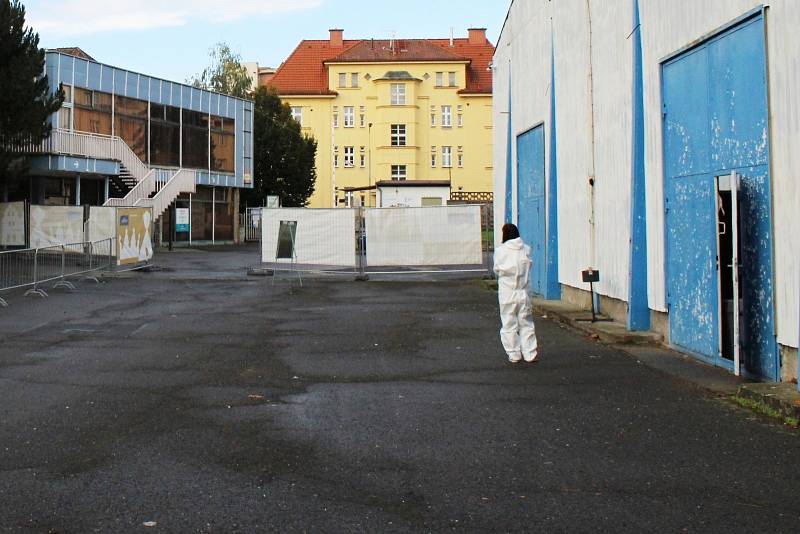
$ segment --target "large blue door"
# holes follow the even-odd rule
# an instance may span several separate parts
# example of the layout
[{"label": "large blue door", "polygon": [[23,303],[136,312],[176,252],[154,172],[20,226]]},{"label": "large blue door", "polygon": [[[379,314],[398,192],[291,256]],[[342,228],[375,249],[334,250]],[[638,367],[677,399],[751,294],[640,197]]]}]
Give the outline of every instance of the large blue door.
[{"label": "large blue door", "polygon": [[754,375],[776,380],[779,372],[774,326],[771,201],[769,171],[768,118],[763,17],[759,14],[663,65],[665,204],[666,213],[667,281],[671,342],[714,363],[731,366],[720,356],[720,307],[718,231],[717,222],[718,200],[715,187],[715,178],[736,171],[743,177],[740,194],[741,295],[743,306],[742,342],[745,369]]},{"label": "large blue door", "polygon": [[517,141],[518,215],[518,225],[522,239],[531,246],[532,254],[531,291],[537,295],[545,295],[546,269],[546,214],[545,191],[545,160],[544,129],[542,125],[518,136]]}]

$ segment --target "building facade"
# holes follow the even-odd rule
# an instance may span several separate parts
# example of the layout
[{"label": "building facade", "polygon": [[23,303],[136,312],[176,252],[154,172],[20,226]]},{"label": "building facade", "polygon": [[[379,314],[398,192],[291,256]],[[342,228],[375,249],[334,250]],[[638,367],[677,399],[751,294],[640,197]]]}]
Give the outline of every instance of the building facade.
[{"label": "building facade", "polygon": [[63,106],[52,118],[53,134],[41,147],[32,147],[29,179],[20,189],[4,193],[7,200],[26,200],[34,204],[69,205],[135,205],[158,195],[161,208],[154,216],[168,217],[167,207],[177,199],[177,206],[191,210],[190,225],[177,235],[178,241],[234,241],[238,215],[238,189],[252,187],[252,102],[125,70],[97,62],[80,49],[65,49],[46,52],[46,72],[53,91],[62,86],[66,97]]},{"label": "building facade", "polygon": [[800,165],[796,144],[800,121],[795,110],[800,88],[796,59],[800,54],[800,41],[794,29],[800,21],[800,5],[793,1],[694,0],[591,0],[583,2],[516,1],[512,2],[494,58],[494,180],[496,225],[513,220],[533,246],[537,294],[589,305],[589,286],[581,280],[583,269],[599,270],[601,280],[594,286],[603,311],[627,323],[632,330],[652,328],[664,335],[671,345],[709,363],[765,380],[796,379],[800,290],[799,236],[793,218],[800,201],[800,186],[795,176]]},{"label": "building facade", "polygon": [[318,140],[316,189],[310,201],[310,207],[331,207],[358,204],[375,206],[377,201],[376,183],[387,181],[448,181],[452,197],[492,193],[492,122],[491,73],[488,68],[494,49],[482,29],[472,29],[468,38],[411,40],[344,40],[342,30],[331,30],[329,41],[304,40],[279,68],[269,83],[290,106],[304,133]]}]

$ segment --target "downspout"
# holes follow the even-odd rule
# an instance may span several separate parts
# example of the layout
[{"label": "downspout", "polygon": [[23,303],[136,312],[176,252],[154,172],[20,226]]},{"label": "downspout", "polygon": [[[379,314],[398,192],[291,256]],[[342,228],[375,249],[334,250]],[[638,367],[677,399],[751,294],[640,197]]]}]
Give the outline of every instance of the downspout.
[{"label": "downspout", "polygon": [[512,193],[513,181],[513,170],[512,157],[513,153],[512,142],[512,76],[511,61],[509,58],[508,77],[508,100],[507,123],[507,142],[506,165],[506,184],[505,191],[506,195],[505,210],[505,223],[513,223]]},{"label": "downspout", "polygon": [[641,31],[638,0],[634,0],[632,56],[632,136],[631,203],[630,240],[628,314],[628,330],[633,331],[644,331],[650,329],[650,314],[648,302],[647,285],[648,281],[646,199],[644,106],[642,50]]},{"label": "downspout", "polygon": [[551,72],[550,95],[550,132],[549,155],[549,185],[547,193],[547,235],[546,258],[546,274],[545,297],[549,300],[561,300],[561,288],[558,277],[558,191],[557,154],[556,96],[555,91],[555,65],[554,32],[553,23],[551,17]]}]

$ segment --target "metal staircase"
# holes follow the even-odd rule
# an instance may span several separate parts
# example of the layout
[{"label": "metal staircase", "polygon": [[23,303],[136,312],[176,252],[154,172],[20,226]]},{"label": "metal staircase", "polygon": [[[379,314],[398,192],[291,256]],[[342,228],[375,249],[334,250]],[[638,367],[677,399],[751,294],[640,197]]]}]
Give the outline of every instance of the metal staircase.
[{"label": "metal staircase", "polygon": [[109,198],[104,206],[151,206],[154,212],[153,216],[156,220],[181,193],[195,193],[196,171],[183,169],[172,170],[152,168],[145,164],[121,137],[84,133],[58,129],[52,132],[50,137],[38,145],[25,147],[25,152],[72,155],[98,159],[118,161],[120,165],[120,173],[118,177],[113,178],[109,193],[124,194],[121,198]]}]

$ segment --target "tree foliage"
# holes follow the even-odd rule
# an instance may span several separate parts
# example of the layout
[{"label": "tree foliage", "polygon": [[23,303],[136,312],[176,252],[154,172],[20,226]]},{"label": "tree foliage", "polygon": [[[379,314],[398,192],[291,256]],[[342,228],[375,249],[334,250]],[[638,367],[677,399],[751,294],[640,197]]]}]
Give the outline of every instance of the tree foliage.
[{"label": "tree foliage", "polygon": [[262,206],[268,195],[278,195],[284,207],[301,207],[306,205],[315,188],[316,176],[315,159],[317,147],[317,142],[314,138],[303,135],[299,124],[292,118],[290,107],[282,103],[275,89],[270,87],[259,87],[254,94],[254,190],[243,190],[243,200],[250,205]]},{"label": "tree foliage", "polygon": [[242,98],[248,97],[251,91],[252,82],[247,70],[242,64],[240,55],[232,51],[227,43],[219,42],[210,50],[209,55],[211,65],[188,81],[195,87]]},{"label": "tree foliage", "polygon": [[14,161],[19,159],[15,148],[30,143],[39,143],[50,135],[51,127],[47,118],[61,107],[64,97],[62,89],[51,93],[48,77],[44,74],[45,53],[39,46],[39,37],[25,22],[25,7],[17,0],[0,0],[0,180],[8,179],[9,171]]}]

